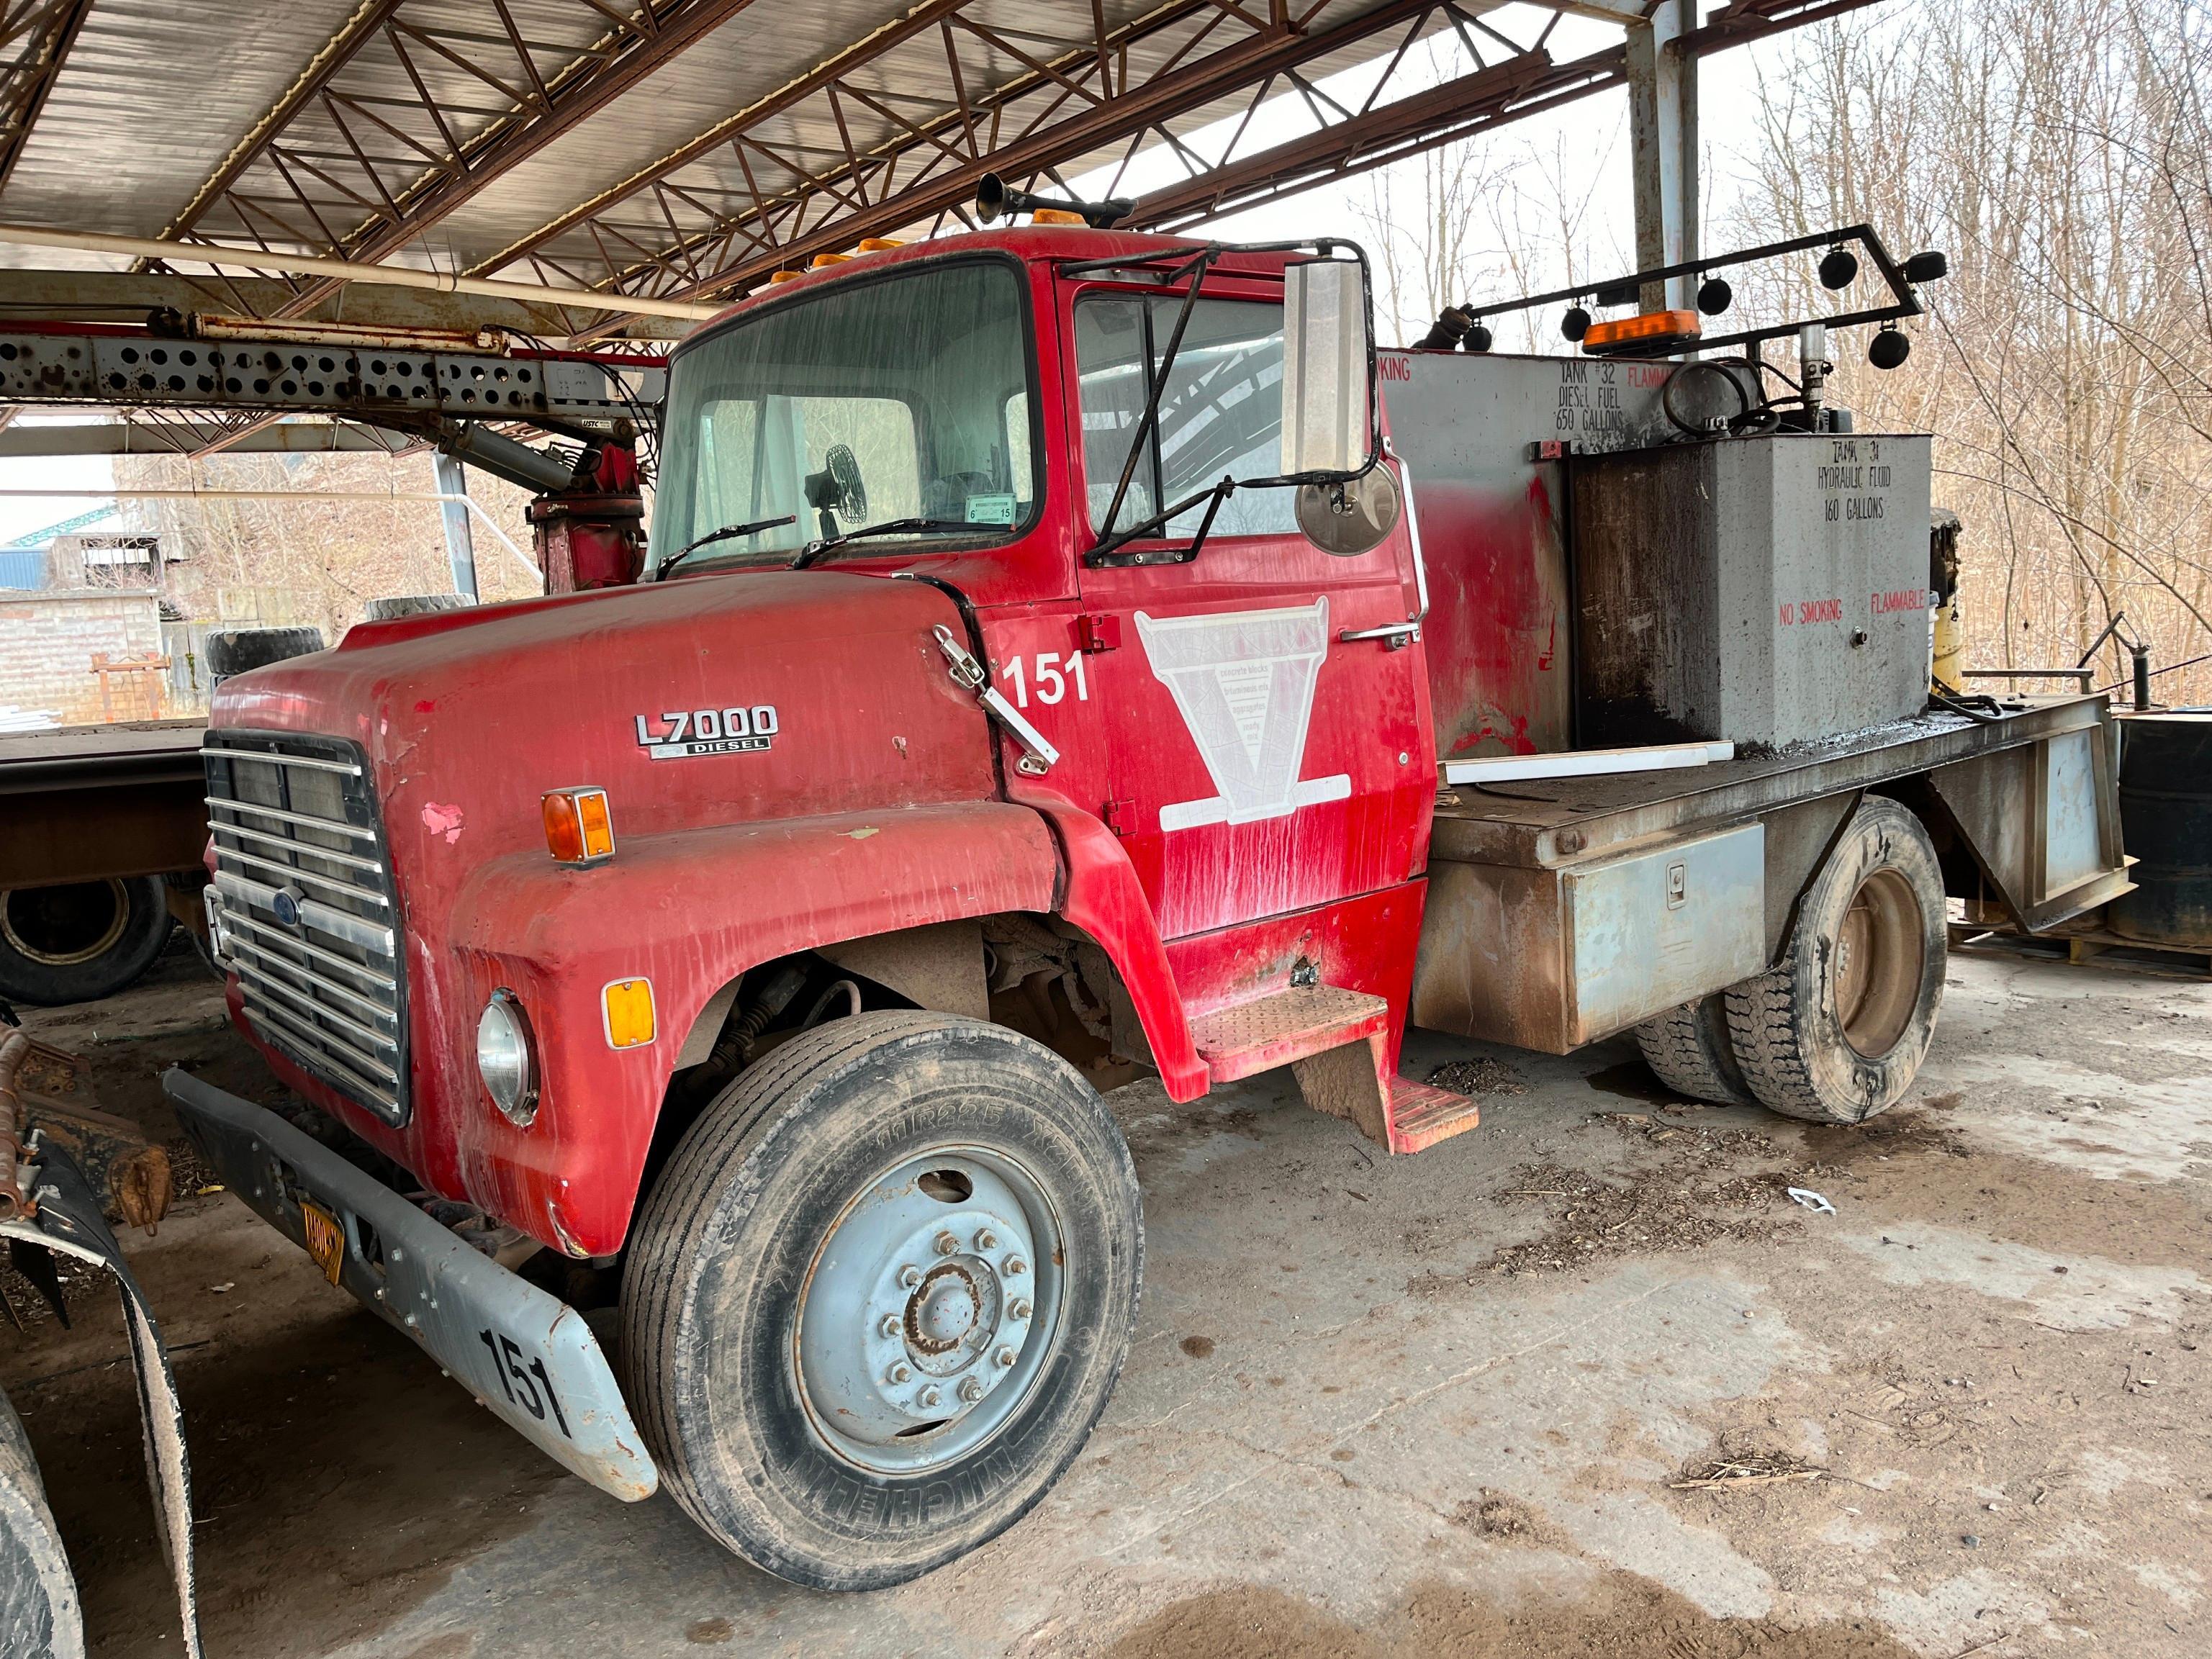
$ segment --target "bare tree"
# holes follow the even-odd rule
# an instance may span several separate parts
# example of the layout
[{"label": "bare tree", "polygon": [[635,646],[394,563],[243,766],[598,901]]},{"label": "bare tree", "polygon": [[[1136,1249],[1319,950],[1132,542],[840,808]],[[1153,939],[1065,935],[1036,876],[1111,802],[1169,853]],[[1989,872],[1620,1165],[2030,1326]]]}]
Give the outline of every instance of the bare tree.
[{"label": "bare tree", "polygon": [[[1733,217],[1745,240],[1802,234],[1863,220],[1911,246],[1947,249],[1954,275],[1925,292],[1931,310],[1909,368],[1887,377],[1847,363],[1836,389],[1868,424],[1936,432],[1939,493],[1966,519],[1967,619],[1975,661],[2014,667],[2069,665],[2116,614],[2169,665],[2212,650],[2212,199],[2204,93],[2212,78],[2206,0],[1927,0],[1899,28],[1847,18],[1808,29],[1759,89],[1762,145]],[[1753,313],[1779,317],[1828,308],[1806,269],[1743,285]],[[2203,699],[2212,677],[2202,665],[2166,676],[2160,692],[2169,701]]]}]

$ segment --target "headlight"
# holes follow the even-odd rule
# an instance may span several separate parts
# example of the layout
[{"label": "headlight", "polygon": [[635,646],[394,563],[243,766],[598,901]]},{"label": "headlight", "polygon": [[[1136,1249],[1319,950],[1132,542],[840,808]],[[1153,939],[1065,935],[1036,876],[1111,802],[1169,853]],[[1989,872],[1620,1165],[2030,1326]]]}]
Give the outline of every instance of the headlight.
[{"label": "headlight", "polygon": [[534,1045],[527,1020],[514,994],[503,988],[495,992],[480,1017],[477,1037],[477,1063],[484,1085],[502,1114],[519,1126],[527,1127],[534,1119],[538,1102]]}]

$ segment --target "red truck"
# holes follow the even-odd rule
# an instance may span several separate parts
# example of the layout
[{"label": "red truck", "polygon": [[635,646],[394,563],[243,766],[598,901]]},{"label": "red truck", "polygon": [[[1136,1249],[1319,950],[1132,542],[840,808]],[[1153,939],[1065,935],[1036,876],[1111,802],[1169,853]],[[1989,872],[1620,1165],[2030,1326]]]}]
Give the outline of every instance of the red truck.
[{"label": "red truck", "polygon": [[1105,1405],[1132,1338],[1145,1254],[1137,1180],[1098,1088],[1150,1066],[1175,1101],[1287,1064],[1309,1103],[1401,1155],[1474,1126],[1474,1102],[1397,1075],[1408,1022],[1556,1053],[1632,1030],[1665,1081],[1690,1094],[1849,1124],[1898,1100],[1925,1054],[1942,986],[1947,902],[2043,927],[2124,890],[2102,698],[1928,708],[1928,441],[1853,432],[1808,377],[1796,400],[1769,400],[1756,362],[1375,349],[1363,259],[1343,242],[1251,248],[1043,223],[876,250],[775,283],[697,331],[673,357],[646,578],[634,586],[359,626],[337,647],[230,679],[218,693],[204,750],[214,836],[210,917],[234,1018],[281,1079],[351,1135],[316,1135],[178,1073],[167,1084],[185,1123],[230,1187],[538,1447],[619,1498],[668,1489],[712,1536],[775,1574],[823,1588],[887,1586],[946,1563],[1013,1523],[1070,1463]]}]

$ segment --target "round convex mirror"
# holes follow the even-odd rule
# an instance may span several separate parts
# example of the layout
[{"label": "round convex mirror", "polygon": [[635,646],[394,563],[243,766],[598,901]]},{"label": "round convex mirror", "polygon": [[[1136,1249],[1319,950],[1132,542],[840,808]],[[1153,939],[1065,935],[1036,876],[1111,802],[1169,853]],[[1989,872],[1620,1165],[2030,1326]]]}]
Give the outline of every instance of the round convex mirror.
[{"label": "round convex mirror", "polygon": [[1396,526],[1402,509],[1400,490],[1389,468],[1378,464],[1348,483],[1300,485],[1296,491],[1295,512],[1300,529],[1310,540],[1328,553],[1347,557],[1364,554],[1381,544]]}]

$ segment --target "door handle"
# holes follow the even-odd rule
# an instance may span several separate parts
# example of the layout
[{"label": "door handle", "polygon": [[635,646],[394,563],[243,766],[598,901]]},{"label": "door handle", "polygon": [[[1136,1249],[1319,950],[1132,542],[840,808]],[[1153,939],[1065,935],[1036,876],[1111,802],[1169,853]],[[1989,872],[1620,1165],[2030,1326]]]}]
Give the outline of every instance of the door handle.
[{"label": "door handle", "polygon": [[1345,629],[1339,635],[1340,642],[1349,643],[1374,640],[1382,641],[1387,650],[1401,650],[1420,639],[1420,623],[1417,621],[1409,620],[1360,630]]}]

